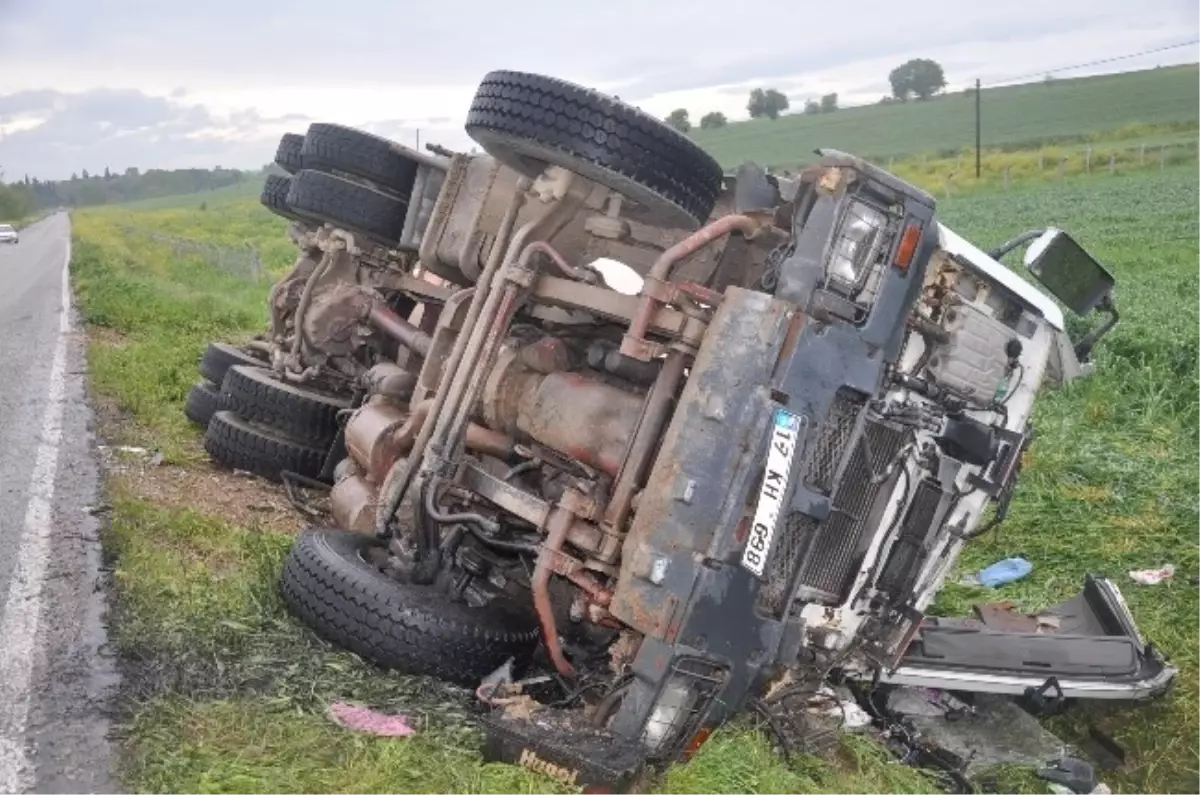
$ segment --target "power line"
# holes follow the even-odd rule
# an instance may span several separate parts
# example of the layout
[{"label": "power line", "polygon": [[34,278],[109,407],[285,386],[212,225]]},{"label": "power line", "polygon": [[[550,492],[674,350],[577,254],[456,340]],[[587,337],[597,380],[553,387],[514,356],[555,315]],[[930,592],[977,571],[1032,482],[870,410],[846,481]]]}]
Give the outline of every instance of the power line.
[{"label": "power line", "polygon": [[984,86],[994,86],[998,84],[1015,82],[1045,75],[1106,64],[1138,57],[1200,44],[1200,38],[1189,41],[1143,51],[1079,64],[1034,72],[1013,77],[990,81]]}]

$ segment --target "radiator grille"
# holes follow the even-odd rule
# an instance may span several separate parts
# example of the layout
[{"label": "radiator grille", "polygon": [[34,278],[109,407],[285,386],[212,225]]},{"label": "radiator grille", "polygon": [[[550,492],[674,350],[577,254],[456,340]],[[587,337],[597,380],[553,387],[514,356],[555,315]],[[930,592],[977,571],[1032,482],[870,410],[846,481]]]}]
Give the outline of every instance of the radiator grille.
[{"label": "radiator grille", "polygon": [[782,616],[803,554],[808,545],[817,526],[817,520],[802,513],[792,513],[788,517],[775,542],[776,548],[771,552],[765,573],[765,580],[757,595],[757,605],[764,613],[778,617]]},{"label": "radiator grille", "polygon": [[934,518],[944,493],[937,482],[926,479],[919,483],[904,519],[902,526],[878,582],[878,589],[891,593],[895,597],[903,597],[908,589],[907,584],[915,577],[925,555],[924,546],[929,536]]},{"label": "radiator grille", "polygon": [[825,420],[821,425],[810,448],[809,461],[805,479],[810,488],[827,496],[832,490],[839,464],[853,435],[858,414],[865,401],[861,394],[842,388],[834,397]]},{"label": "radiator grille", "polygon": [[841,602],[859,556],[860,542],[883,483],[873,482],[873,478],[884,471],[903,446],[907,433],[902,427],[878,421],[867,421],[859,440],[851,450],[850,459],[834,499],[829,517],[819,528],[811,551],[805,559],[801,577],[804,599],[827,603]]}]

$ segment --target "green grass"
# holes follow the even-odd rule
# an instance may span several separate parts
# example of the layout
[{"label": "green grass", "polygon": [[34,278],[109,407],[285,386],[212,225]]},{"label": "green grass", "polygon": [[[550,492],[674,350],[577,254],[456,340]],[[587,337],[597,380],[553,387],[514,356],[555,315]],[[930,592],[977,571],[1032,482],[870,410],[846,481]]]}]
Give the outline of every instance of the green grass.
[{"label": "green grass", "polygon": [[[210,340],[243,337],[264,329],[269,319],[266,306],[267,282],[254,283],[220,271],[197,259],[174,259],[168,246],[124,230],[121,225],[135,214],[102,210],[74,213],[72,276],[86,323],[109,334],[96,336],[89,348],[90,381],[97,391],[137,420],[125,442],[160,449],[171,461],[182,461],[194,454],[193,432],[180,411],[189,389],[197,380],[196,363]],[[160,228],[171,231],[176,215],[168,215]]]},{"label": "green grass", "polygon": [[[816,147],[831,147],[880,160],[924,153],[956,152],[975,144],[975,104],[973,94],[954,94],[923,102],[892,103],[849,108],[818,116],[790,115],[774,120],[755,120],[731,124],[719,130],[693,132],[692,138],[728,168],[750,159],[763,165],[791,166],[811,161]],[[982,93],[983,144],[989,147],[1038,145],[1071,141],[1134,123],[1150,125],[1189,125],[1194,130],[1200,110],[1200,73],[1196,64],[1152,70],[991,89]],[[692,108],[694,118],[703,113]]]},{"label": "green grass", "polygon": [[[1017,553],[1035,563],[1031,577],[1001,592],[1032,610],[1072,595],[1090,571],[1119,581],[1143,630],[1182,670],[1175,694],[1161,703],[1137,709],[1089,708],[1056,720],[1056,731],[1074,737],[1093,719],[1130,749],[1130,769],[1104,779],[1117,791],[1197,791],[1198,663],[1197,554],[1198,377],[1197,178],[1191,169],[1113,178],[1085,178],[1003,192],[983,192],[941,203],[943,220],[984,248],[1029,227],[1057,224],[1070,230],[1117,274],[1123,323],[1099,348],[1097,376],[1043,399],[1035,416],[1038,435],[1008,522],[997,535],[977,542],[963,557],[964,572]],[[117,490],[105,548],[114,558],[116,591],[113,639],[127,666],[121,743],[124,786],[133,791],[265,792],[270,791],[556,791],[552,782],[509,766],[483,764],[467,696],[437,682],[378,671],[314,638],[289,619],[274,588],[289,539],[192,511],[164,508]],[[195,377],[195,359],[208,339],[257,331],[265,321],[265,287],[228,279],[202,263],[171,263],[165,252],[117,230],[119,225],[201,239],[226,232],[212,227],[214,218],[252,213],[245,199],[200,210],[163,209],[134,213],[99,210],[76,214],[75,285],[88,322],[120,332],[122,345],[93,345],[90,362],[95,386],[129,411],[146,437],[167,450],[194,447],[195,432],[180,416],[181,400]],[[666,792],[929,792],[935,785],[866,738],[846,738],[833,762],[804,758],[786,765],[752,727],[730,726],[718,733],[690,763],[670,771],[654,788]],[[406,714],[421,728],[416,738],[392,741],[349,734],[323,717],[328,704],[340,698]],[[961,613],[996,594],[951,584],[937,604],[938,611]],[[1147,589],[1128,584],[1125,571],[1167,563],[1179,567],[1175,581]],[[1002,791],[1038,791],[1042,785],[1018,769],[1000,777]],[[272,219],[248,234],[260,240],[283,231]]]}]

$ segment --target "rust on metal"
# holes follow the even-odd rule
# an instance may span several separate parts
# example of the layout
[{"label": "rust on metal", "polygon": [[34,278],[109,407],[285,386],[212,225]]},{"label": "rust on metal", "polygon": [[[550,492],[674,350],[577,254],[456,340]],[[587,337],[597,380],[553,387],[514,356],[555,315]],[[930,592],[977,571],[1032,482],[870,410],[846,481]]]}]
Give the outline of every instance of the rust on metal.
[{"label": "rust on metal", "polygon": [[[761,222],[747,215],[727,215],[711,223],[664,251],[654,263],[645,278],[644,286],[668,282],[674,264],[714,242],[736,231],[750,238],[761,228]],[[644,287],[638,305],[637,311],[622,342],[621,353],[644,361],[652,358],[653,349],[646,338],[655,309],[662,303],[645,292]]]},{"label": "rust on metal", "polygon": [[376,300],[371,303],[368,315],[370,321],[374,326],[400,344],[416,352],[422,356],[428,355],[432,341],[430,335],[424,332],[414,325],[405,320],[389,308],[382,301]]},{"label": "rust on metal", "polygon": [[549,585],[552,572],[552,564],[560,551],[574,518],[570,512],[562,508],[555,508],[551,513],[547,523],[548,533],[539,554],[531,580],[534,606],[541,623],[543,640],[554,667],[563,676],[574,677],[575,670],[563,653],[558,636],[557,625],[549,592]]}]

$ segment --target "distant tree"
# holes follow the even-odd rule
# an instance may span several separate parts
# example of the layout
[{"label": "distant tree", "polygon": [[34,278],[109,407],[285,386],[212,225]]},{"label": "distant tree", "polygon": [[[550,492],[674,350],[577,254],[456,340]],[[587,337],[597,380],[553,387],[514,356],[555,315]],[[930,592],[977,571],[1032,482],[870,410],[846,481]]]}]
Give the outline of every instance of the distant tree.
[{"label": "distant tree", "polygon": [[810,99],[805,102],[804,109],[804,113],[807,115],[816,115],[822,113],[822,106],[817,100]]},{"label": "distant tree", "polygon": [[202,212],[207,211],[208,207],[207,208],[207,203],[206,201],[202,201],[199,206],[199,210]]},{"label": "distant tree", "polygon": [[1052,74],[1048,73],[1044,76],[1043,84],[1047,87],[1055,83],[1057,79]]},{"label": "distant tree", "polygon": [[81,178],[85,180],[90,179],[89,174],[87,170],[83,169],[81,172]]},{"label": "distant tree", "polygon": [[700,128],[704,130],[713,129],[717,129],[723,127],[727,124],[727,118],[722,112],[716,111],[705,114],[700,120]]},{"label": "distant tree", "polygon": [[128,178],[137,178],[139,175],[139,169],[136,167],[129,167],[124,171],[124,176]]},{"label": "distant tree", "polygon": [[686,133],[690,131],[691,127],[689,113],[686,109],[680,108],[671,112],[665,119],[665,123],[682,133]]},{"label": "distant tree", "polygon": [[106,166],[104,170],[103,178],[106,180],[112,180],[112,175],[109,168]]},{"label": "distant tree", "polygon": [[838,109],[838,96],[836,92],[834,93],[830,93],[822,96],[820,102],[820,110],[823,112],[831,112]]},{"label": "distant tree", "polygon": [[756,88],[750,94],[747,109],[752,118],[765,118],[776,119],[782,113],[788,109],[790,104],[788,98],[781,92],[775,89],[766,89]]},{"label": "distant tree", "polygon": [[904,102],[911,94],[922,100],[927,99],[945,87],[946,81],[942,67],[937,62],[927,59],[913,59],[892,70],[888,76],[895,98]]},{"label": "distant tree", "polygon": [[[72,173],[71,178],[70,178],[72,182],[75,182],[79,180],[79,177],[77,173],[73,172]],[[84,174],[86,178],[86,170]]]}]

